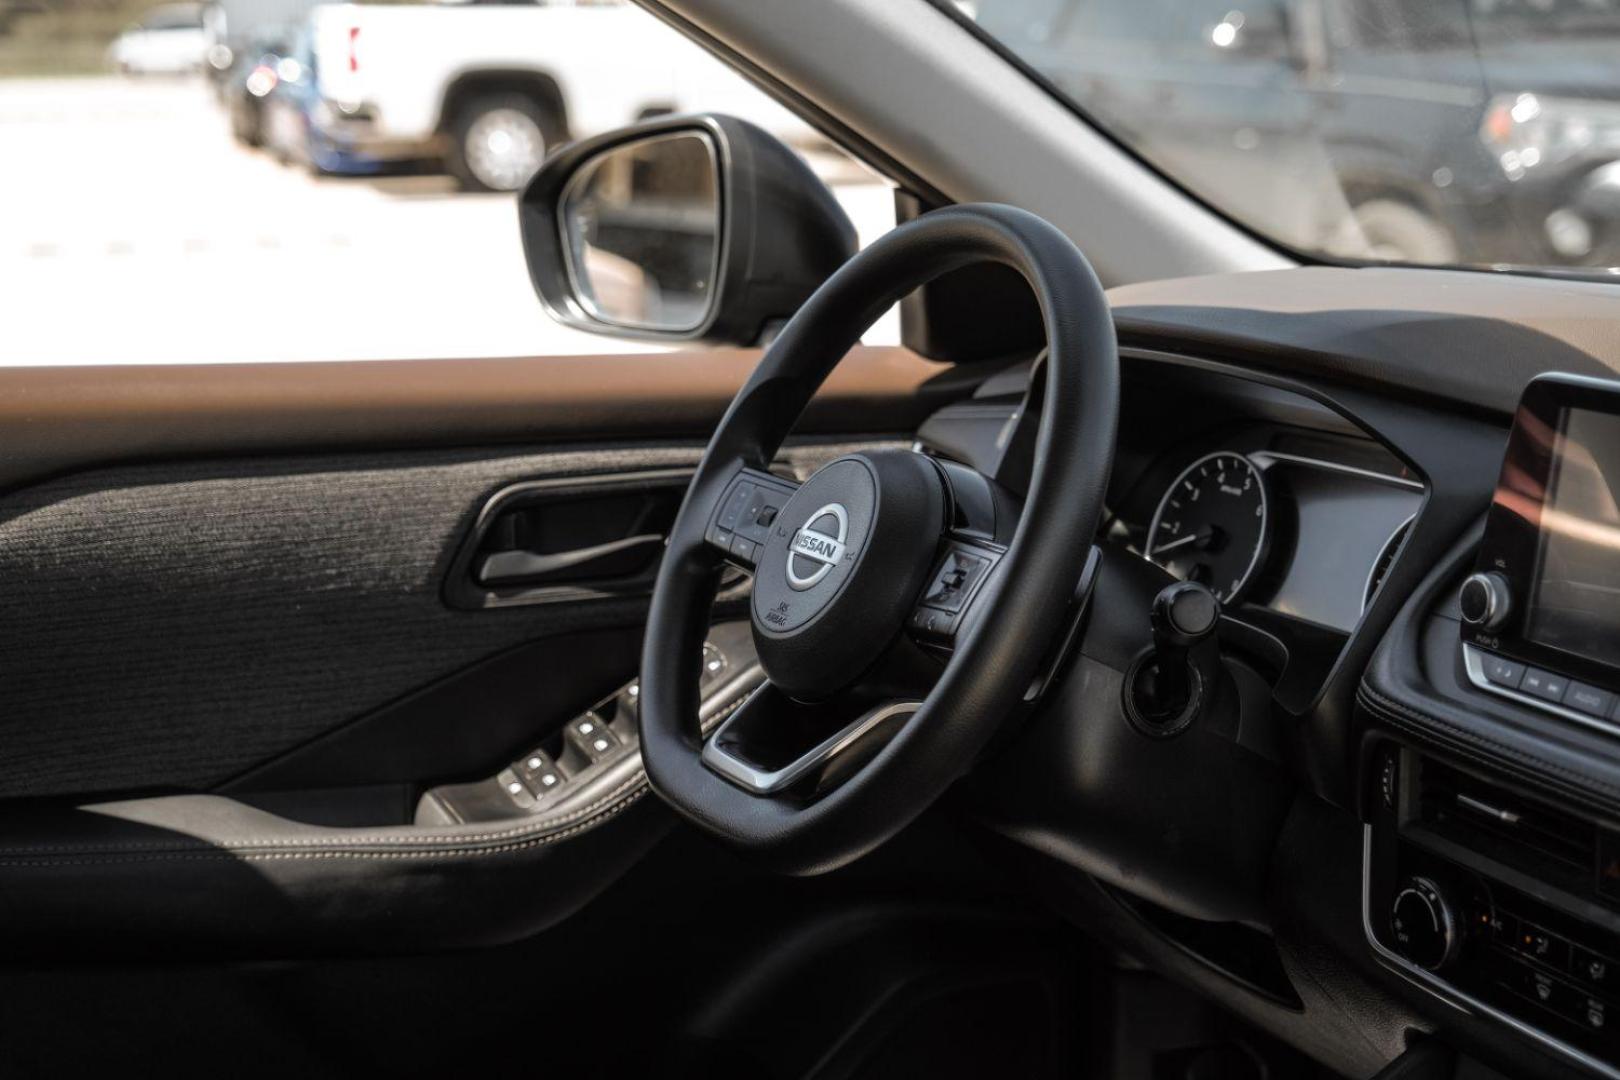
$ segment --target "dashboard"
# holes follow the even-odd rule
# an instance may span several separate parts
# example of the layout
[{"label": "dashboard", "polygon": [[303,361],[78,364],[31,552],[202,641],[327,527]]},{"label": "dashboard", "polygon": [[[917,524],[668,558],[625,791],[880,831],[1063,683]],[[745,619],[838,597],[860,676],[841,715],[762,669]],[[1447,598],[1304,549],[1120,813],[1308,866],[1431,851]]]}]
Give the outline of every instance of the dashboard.
[{"label": "dashboard", "polygon": [[[1620,312],[1610,290],[1571,283],[1429,272],[1304,270],[1155,283],[1112,293],[1122,352],[1119,435],[1100,545],[1216,592],[1224,609],[1220,643],[1238,692],[1228,717],[1175,738],[1136,738],[1104,724],[1134,657],[1081,652],[1067,695],[986,778],[983,819],[1040,852],[1055,891],[1083,924],[1351,1075],[1371,1075],[1428,1034],[1508,1077],[1620,1077],[1620,675],[1620,420],[1561,414],[1520,397],[1546,371],[1612,380],[1620,370]],[[972,399],[942,408],[916,434],[921,449],[989,471],[1015,436],[1038,359],[986,377]],[[1092,597],[1091,619],[1147,623],[1103,583]],[[1544,533],[1524,527],[1527,491],[1541,518],[1574,526]],[[1551,447],[1580,447],[1554,470]]]}]

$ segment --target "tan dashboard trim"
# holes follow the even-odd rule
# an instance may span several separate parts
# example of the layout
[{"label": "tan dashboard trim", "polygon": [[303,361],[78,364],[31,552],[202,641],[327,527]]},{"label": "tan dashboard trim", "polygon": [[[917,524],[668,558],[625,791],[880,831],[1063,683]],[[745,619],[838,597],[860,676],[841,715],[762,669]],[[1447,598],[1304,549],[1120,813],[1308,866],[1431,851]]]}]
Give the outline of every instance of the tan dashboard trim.
[{"label": "tan dashboard trim", "polygon": [[[721,349],[645,354],[314,363],[0,368],[0,486],[13,487],[56,474],[115,461],[290,452],[558,442],[594,439],[706,437],[762,352]],[[950,369],[902,347],[854,348],[812,403],[800,429],[809,433],[840,434],[911,430],[933,409],[969,391],[964,380],[949,377]]]}]

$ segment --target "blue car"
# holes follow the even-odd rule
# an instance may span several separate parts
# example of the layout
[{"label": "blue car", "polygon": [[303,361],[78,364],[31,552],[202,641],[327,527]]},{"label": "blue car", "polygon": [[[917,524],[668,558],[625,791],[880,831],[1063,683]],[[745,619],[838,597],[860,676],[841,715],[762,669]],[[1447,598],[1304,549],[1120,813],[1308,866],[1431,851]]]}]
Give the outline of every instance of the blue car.
[{"label": "blue car", "polygon": [[310,28],[306,23],[297,33],[287,54],[277,59],[272,67],[256,72],[262,92],[263,135],[265,147],[282,163],[300,163],[316,173],[346,175],[370,175],[381,171],[388,162],[372,154],[356,149],[353,141],[345,137],[343,128],[354,119],[322,95]]}]

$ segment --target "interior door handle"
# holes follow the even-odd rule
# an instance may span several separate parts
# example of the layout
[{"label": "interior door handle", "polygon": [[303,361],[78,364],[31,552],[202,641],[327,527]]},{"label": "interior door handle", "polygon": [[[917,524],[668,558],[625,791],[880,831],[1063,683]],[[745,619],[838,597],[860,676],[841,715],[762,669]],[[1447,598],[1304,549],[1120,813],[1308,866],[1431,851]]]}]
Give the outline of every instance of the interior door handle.
[{"label": "interior door handle", "polygon": [[477,577],[479,583],[486,586],[544,583],[547,578],[567,573],[571,580],[578,577],[578,571],[588,570],[592,563],[614,560],[628,551],[664,545],[664,537],[657,533],[637,535],[575,550],[546,554],[520,550],[496,552],[487,556],[479,566]]}]

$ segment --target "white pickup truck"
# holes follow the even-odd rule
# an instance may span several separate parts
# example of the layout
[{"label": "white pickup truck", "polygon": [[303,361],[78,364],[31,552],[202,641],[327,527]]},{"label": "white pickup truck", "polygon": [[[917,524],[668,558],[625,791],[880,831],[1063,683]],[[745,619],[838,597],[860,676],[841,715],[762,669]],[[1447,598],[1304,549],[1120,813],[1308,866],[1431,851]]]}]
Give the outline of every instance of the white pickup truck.
[{"label": "white pickup truck", "polygon": [[476,190],[513,190],[523,185],[554,146],[667,111],[720,111],[748,119],[792,141],[808,138],[808,126],[718,61],[649,14],[629,3],[550,3],[333,4],[312,11],[312,48],[319,103],[307,113],[319,136],[347,154],[378,160],[441,158],[464,186]]}]

